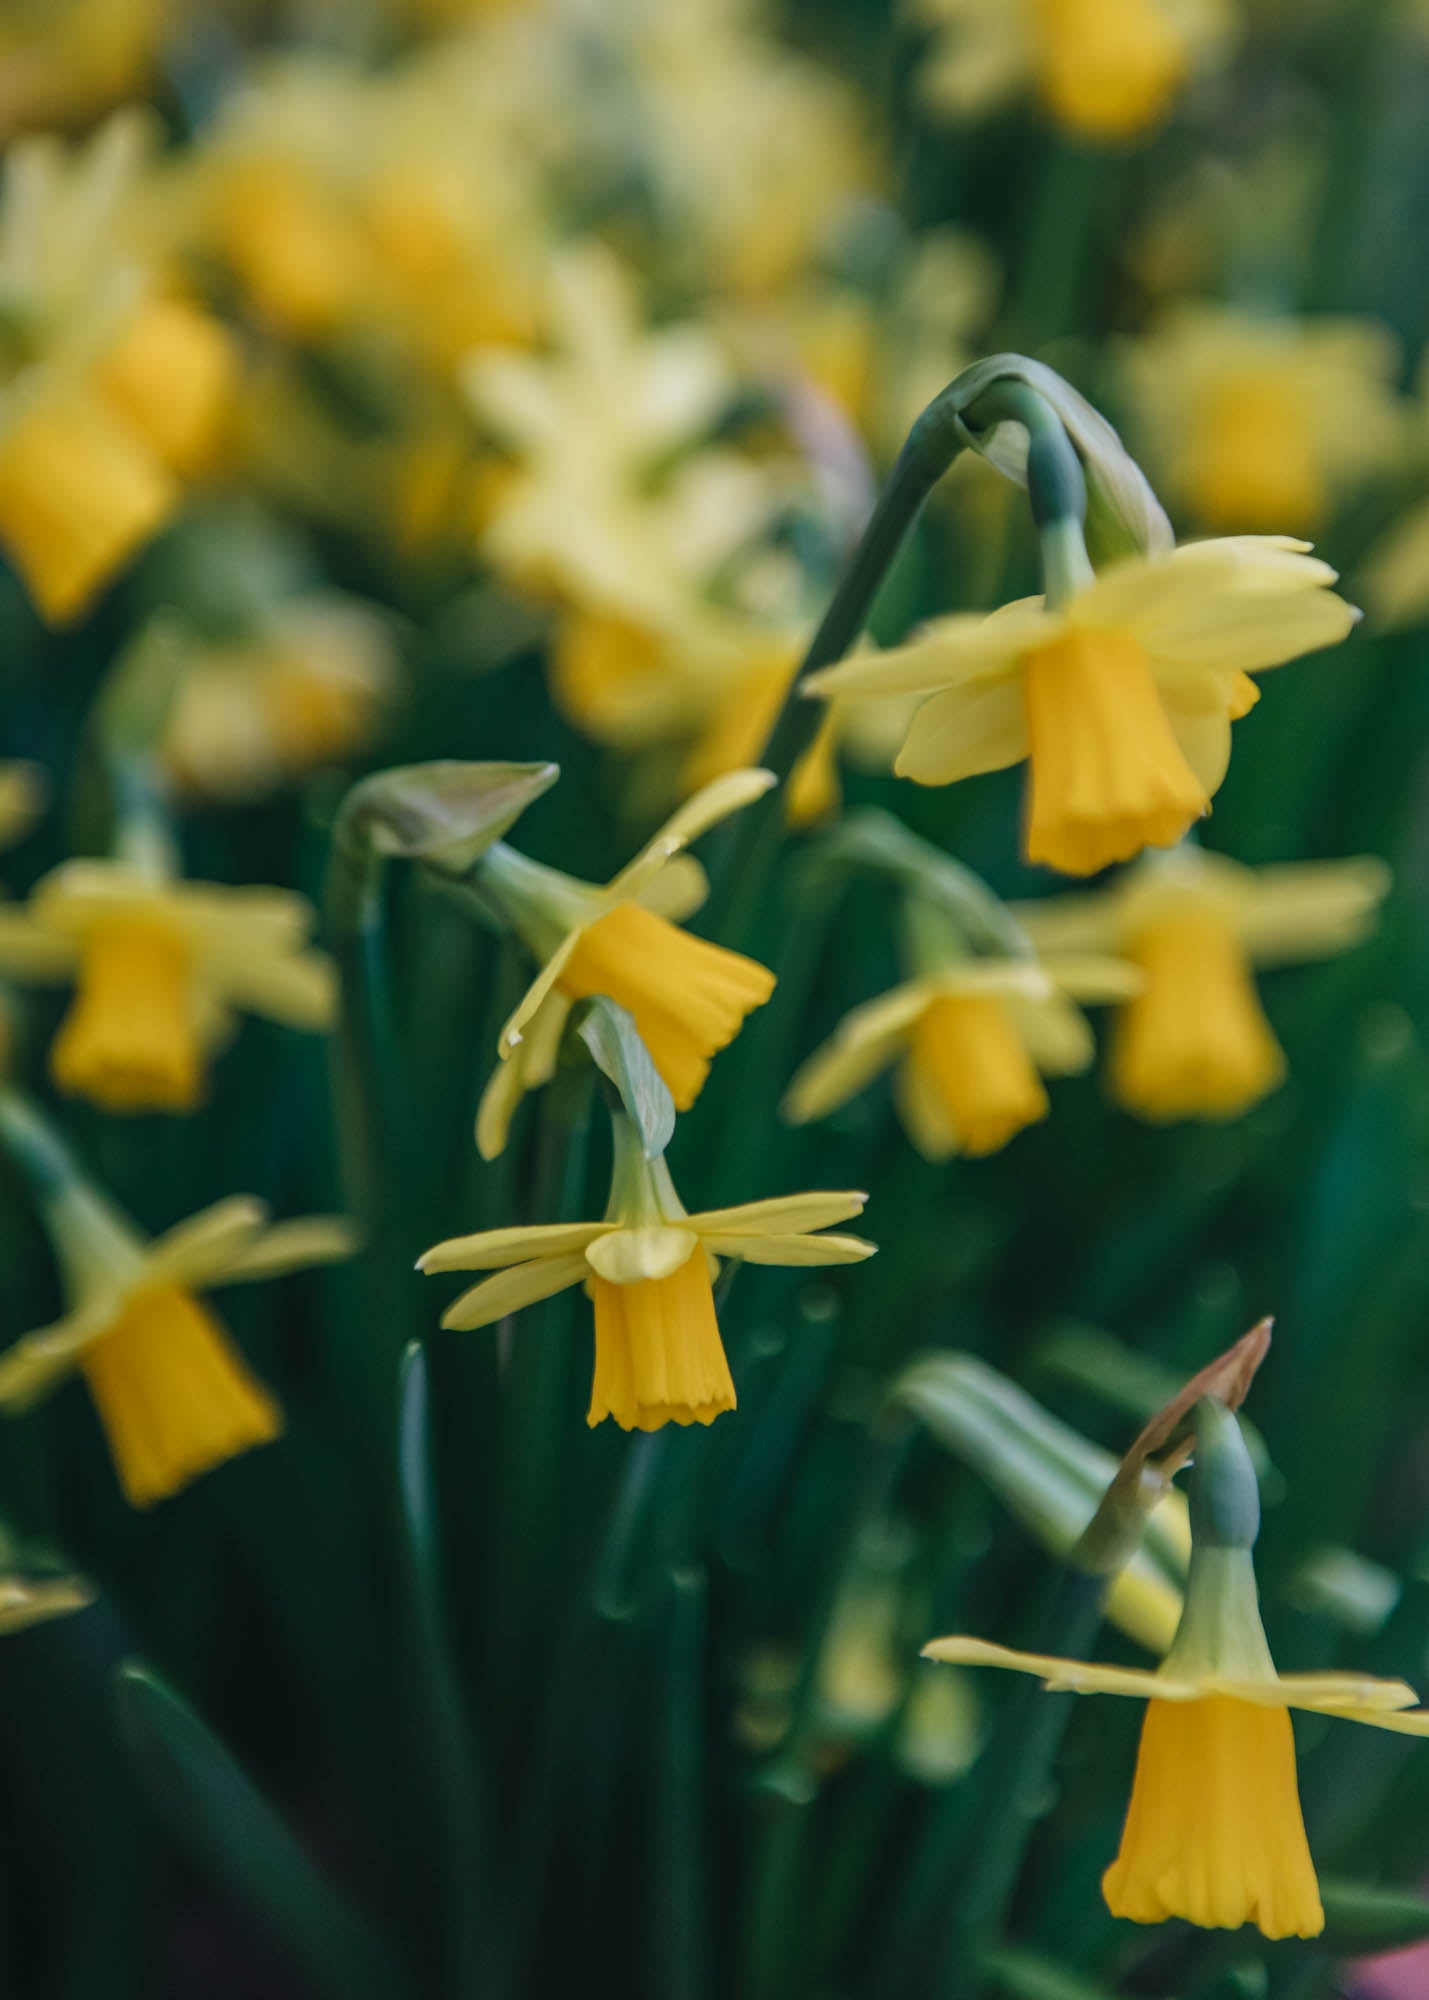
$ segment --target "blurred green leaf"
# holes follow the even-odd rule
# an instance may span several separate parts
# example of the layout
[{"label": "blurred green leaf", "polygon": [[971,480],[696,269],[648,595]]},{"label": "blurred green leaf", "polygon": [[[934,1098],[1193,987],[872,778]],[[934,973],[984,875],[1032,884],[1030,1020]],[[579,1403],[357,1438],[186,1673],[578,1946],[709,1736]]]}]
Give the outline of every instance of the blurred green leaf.
[{"label": "blurred green leaf", "polygon": [[560,771],[555,763],[463,762],[444,760],[383,770],[359,782],[345,797],[334,828],[334,845],[347,854],[369,854],[423,861],[451,873],[463,873],[482,852],[507,831],[524,810],[555,783]]},{"label": "blurred green leaf", "polygon": [[1322,1878],[1320,1888],[1327,1923],[1321,1941],[1330,1952],[1359,1955],[1388,1951],[1429,1940],[1429,1897],[1411,1890],[1391,1890],[1345,1880]]},{"label": "blurred green leaf", "polygon": [[1013,1947],[1000,1947],[984,1954],[981,1963],[984,1971],[1001,1990],[1019,2000],[1113,2000],[1111,1989],[1093,1983],[1030,1951]]},{"label": "blurred green leaf", "polygon": [[409,1989],[394,1967],[383,1941],[326,1878],[229,1752],[187,1705],[149,1669],[129,1663],[115,1675],[120,1731],[139,1781],[154,1808],[193,1863],[263,1922],[307,1972],[314,1989],[338,2000],[410,2000]]}]

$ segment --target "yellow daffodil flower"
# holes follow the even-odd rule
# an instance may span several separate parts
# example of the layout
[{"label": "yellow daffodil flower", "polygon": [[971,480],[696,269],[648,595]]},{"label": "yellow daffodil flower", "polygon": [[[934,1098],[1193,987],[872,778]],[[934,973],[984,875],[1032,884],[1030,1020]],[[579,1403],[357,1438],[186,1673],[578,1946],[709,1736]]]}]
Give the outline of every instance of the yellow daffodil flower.
[{"label": "yellow daffodil flower", "polygon": [[10,845],[23,836],[39,813],[43,798],[43,791],[37,767],[24,761],[0,761],[0,848]]},{"label": "yellow daffodil flower", "polygon": [[148,1243],[92,1189],[73,1186],[47,1206],[69,1294],[69,1309],[60,1320],[19,1340],[0,1356],[0,1409],[24,1412],[76,1369],[83,1373],[109,1440],[119,1481],[131,1505],[147,1508],[229,1458],[279,1435],[281,1411],[235,1350],[221,1325],[194,1294],[209,1286],[253,1281],[348,1255],[353,1247],[347,1224],[336,1218],[315,1218],[267,1227],[264,1204],[247,1197],[230,1197]]},{"label": "yellow daffodil flower", "polygon": [[1193,1544],[1182,1620],[1170,1652],[1156,1670],[1117,1668],[1015,1650],[970,1637],[941,1638],[924,1647],[924,1657],[961,1666],[991,1666],[1036,1675],[1053,1692],[1108,1693],[1147,1701],[1137,1768],[1119,1852],[1102,1881],[1112,1914],[1147,1924],[1180,1916],[1200,1926],[1234,1928],[1251,1921],[1268,1937],[1317,1936],[1325,1922],[1300,1808],[1289,1709],[1300,1709],[1412,1735],[1429,1735],[1429,1711],[1412,1708],[1417,1697],[1406,1684],[1346,1672],[1277,1673],[1261,1624],[1252,1559],[1253,1526],[1241,1536],[1208,1535],[1206,1515],[1198,1516],[1193,1488]]},{"label": "yellow daffodil flower", "polygon": [[933,786],[1027,760],[1031,769],[1023,840],[1026,858],[1072,874],[1090,874],[1149,845],[1170,846],[1208,809],[1229,761],[1231,726],[1259,697],[1250,676],[1343,639],[1359,614],[1329,589],[1336,573],[1298,542],[1247,537],[1185,545],[1169,555],[1127,559],[1110,565],[1052,610],[1040,598],[1009,604],[988,618],[967,614],[936,620],[902,647],[851,659],[809,677],[804,688],[819,695],[923,694],[895,766],[900,774]]},{"label": "yellow daffodil flower", "polygon": [[630,1121],[615,1119],[615,1161],[608,1217],[603,1221],[499,1229],[440,1243],[418,1260],[421,1271],[490,1270],[497,1272],[460,1296],[442,1316],[443,1327],[464,1330],[488,1326],[523,1307],[583,1283],[593,1300],[596,1362],[588,1425],[610,1416],[624,1429],[654,1430],[670,1422],[707,1424],[737,1402],[713,1307],[712,1274],[721,1258],[776,1265],[828,1265],[862,1261],[876,1248],[858,1237],[815,1233],[860,1214],[867,1197],[851,1192],[797,1194],[690,1216],[679,1200],[663,1158],[646,1160]]},{"label": "yellow daffodil flower", "polygon": [[529,588],[562,591],[573,565],[584,559],[599,574],[608,513],[628,506],[658,464],[699,441],[734,395],[735,377],[730,359],[716,334],[696,322],[650,331],[642,325],[631,278],[611,253],[595,245],[556,258],[551,271],[548,315],[553,346],[546,355],[488,350],[472,355],[463,374],[465,389],[476,414],[513,458],[516,470],[500,491],[482,546],[494,562]]},{"label": "yellow daffodil flower", "polygon": [[81,613],[99,589],[166,520],[180,499],[175,475],[192,473],[208,456],[233,397],[236,370],[229,336],[201,307],[175,294],[128,221],[150,148],[150,128],[137,116],[118,114],[69,156],[50,136],[22,140],[8,158],[0,207],[0,285],[15,334],[0,370],[0,540],[47,620],[60,623]]},{"label": "yellow daffodil flower", "polygon": [[51,1050],[51,1069],[60,1087],[113,1111],[190,1110],[201,1097],[206,1060],[231,1031],[235,1010],[252,1011],[305,1029],[325,1029],[332,1017],[336,991],[327,959],[306,946],[313,915],[303,897],[277,889],[228,887],[177,881],[123,860],[66,861],[42,880],[22,908],[0,907],[0,973],[21,979],[78,982],[77,996]]},{"label": "yellow daffodil flower", "polygon": [[895,1102],[909,1138],[926,1159],[938,1161],[959,1153],[977,1157],[999,1150],[1021,1130],[1046,1116],[1050,1105],[1040,1077],[1072,1073],[1088,1067],[1095,1052],[1090,1027],[1071,999],[1122,999],[1140,983],[1135,969],[1108,958],[1039,963],[1034,959],[967,959],[910,980],[848,1014],[830,1041],[799,1069],[784,1101],[784,1114],[798,1124],[824,1116],[896,1063]]},{"label": "yellow daffodil flower", "polygon": [[932,108],[958,120],[992,111],[1029,86],[1057,124],[1080,138],[1106,143],[1132,140],[1160,123],[1191,73],[1211,66],[1224,52],[1237,18],[1230,0],[915,0],[913,13],[936,34],[921,77],[923,95]]},{"label": "yellow daffodil flower", "polygon": [[1404,419],[1395,388],[1399,359],[1393,336],[1378,322],[1345,318],[1271,319],[1212,303],[1184,302],[1171,308],[1158,325],[1126,349],[1124,366],[1139,435],[1169,497],[1179,500],[1199,524],[1216,531],[1316,533],[1330,513],[1333,500],[1403,455]]},{"label": "yellow daffodil flower", "polygon": [[397,681],[397,664],[391,634],[383,620],[358,602],[334,594],[304,597],[279,607],[258,629],[235,641],[210,643],[165,623],[163,638],[182,655],[181,674],[160,735],[158,754],[165,773],[182,793],[225,801],[248,800],[265,794],[280,784],[349,755],[369,741]]},{"label": "yellow daffodil flower", "polygon": [[1389,885],[1389,871],[1376,858],[1252,869],[1188,844],[1166,856],[1148,856],[1107,893],[1020,906],[1015,913],[1039,947],[1048,953],[1106,951],[1123,955],[1140,969],[1145,981],[1118,1012],[1109,1071],[1114,1094],[1128,1109],[1153,1120],[1235,1117],[1276,1087],[1284,1076],[1284,1058],[1259,1002],[1251,968],[1329,955],[1349,948],[1366,935]]},{"label": "yellow daffodil flower", "polygon": [[687,1109],[700,1093],[713,1055],[735,1038],[747,1014],[770,997],[775,977],[747,957],[688,935],[678,925],[704,902],[707,886],[702,869],[680,851],[715,823],[759,797],[777,781],[765,770],[728,773],[693,796],[665,823],[627,867],[601,888],[531,861],[500,841],[485,852],[477,878],[542,964],[542,970],[504,1026],[498,1048],[500,1062],[482,1099],[477,1126],[478,1147],[487,1159],[503,1150],[512,1113],[522,1094],[548,1080],[568,1014],[573,1002],[599,993],[627,1008],[678,1109]]}]

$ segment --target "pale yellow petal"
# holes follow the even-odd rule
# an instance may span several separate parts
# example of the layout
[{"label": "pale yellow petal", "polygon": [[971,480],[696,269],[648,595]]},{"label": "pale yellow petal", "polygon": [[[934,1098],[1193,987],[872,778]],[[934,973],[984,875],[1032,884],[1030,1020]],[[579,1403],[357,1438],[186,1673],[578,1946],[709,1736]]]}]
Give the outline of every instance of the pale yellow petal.
[{"label": "pale yellow petal", "polygon": [[1138,967],[1127,960],[1093,951],[1063,953],[1047,952],[1042,959],[1043,968],[1057,989],[1075,1000],[1090,1004],[1116,1002],[1131,997],[1144,987],[1145,977]]},{"label": "pale yellow petal", "polygon": [[1388,866],[1376,857],[1366,856],[1321,865],[1309,864],[1254,869],[1236,900],[1236,926],[1254,962],[1265,964],[1301,960],[1346,950],[1371,932],[1378,909],[1393,881]]},{"label": "pale yellow petal", "polygon": [[26,909],[0,906],[0,975],[44,981],[63,980],[73,975],[80,956],[76,939],[50,931]]},{"label": "pale yellow petal", "polygon": [[612,1225],[603,1221],[503,1227],[439,1242],[417,1259],[416,1269],[425,1273],[459,1270],[484,1270],[581,1253]]},{"label": "pale yellow petal", "polygon": [[1004,1005],[1017,1033],[1038,1069],[1049,1076],[1077,1074],[1089,1067],[1095,1055],[1095,1043],[1089,1023],[1072,1001],[1056,993],[1040,1001],[1009,999]]},{"label": "pale yellow petal", "polygon": [[934,695],[916,711],[894,763],[895,773],[921,784],[942,785],[1019,763],[1029,755],[1029,736],[1020,675],[1000,681],[954,689]]},{"label": "pale yellow petal", "polygon": [[876,1252],[877,1245],[859,1237],[840,1234],[702,1234],[701,1240],[708,1251],[720,1259],[739,1259],[756,1264],[779,1266],[818,1266],[861,1262]]},{"label": "pale yellow petal", "polygon": [[703,905],[708,893],[708,880],[702,865],[692,855],[682,854],[670,859],[639,893],[636,899],[642,907],[674,923],[683,923]]},{"label": "pale yellow petal", "polygon": [[214,980],[223,1001],[294,1027],[320,1031],[332,1026],[337,1006],[337,982],[333,962],[319,951],[268,955],[255,952],[243,957],[236,951],[210,961],[202,969]]},{"label": "pale yellow petal", "polygon": [[774,773],[756,768],[730,771],[711,781],[680,806],[627,866],[607,886],[605,894],[610,902],[639,898],[646,885],[666,867],[671,858],[713,826],[768,792],[778,781]]},{"label": "pale yellow petal", "polygon": [[583,1254],[535,1260],[501,1271],[461,1295],[443,1314],[440,1325],[449,1330],[474,1330],[493,1323],[513,1312],[583,1282],[589,1271]]},{"label": "pale yellow petal", "polygon": [[669,1277],[686,1264],[698,1245],[699,1238],[691,1227],[649,1225],[640,1227],[607,1229],[587,1245],[585,1259],[597,1275],[617,1285]]},{"label": "pale yellow petal", "polygon": [[1038,600],[1022,600],[988,616],[975,613],[956,614],[930,623],[904,645],[877,652],[864,652],[810,675],[800,683],[800,693],[821,697],[848,696],[866,697],[935,692],[956,687],[967,687],[1014,676],[1021,656],[1056,637],[1062,626],[1061,618],[1043,611]]},{"label": "pale yellow petal", "polygon": [[498,1053],[502,1060],[508,1060],[516,1047],[529,1036],[535,1037],[535,1016],[550,1004],[553,991],[586,926],[579,926],[566,936],[519,1001],[502,1029],[498,1042]]},{"label": "pale yellow petal", "polygon": [[313,1216],[280,1223],[264,1231],[260,1238],[235,1258],[216,1282],[245,1283],[282,1275],[304,1268],[332,1263],[353,1256],[360,1244],[353,1222],[338,1216]]},{"label": "pale yellow petal", "polygon": [[498,1060],[485,1086],[479,1103],[475,1127],[476,1145],[481,1158],[489,1162],[497,1158],[506,1146],[511,1121],[517,1106],[526,1092],[526,1081],[522,1066],[514,1057],[506,1061]]},{"label": "pale yellow petal", "polygon": [[268,1213],[266,1204],[255,1197],[232,1195],[191,1216],[153,1240],[146,1254],[146,1276],[150,1281],[168,1283],[184,1289],[199,1289],[219,1281],[264,1232]]},{"label": "pale yellow petal", "polygon": [[762,1200],[697,1214],[687,1218],[689,1226],[703,1236],[714,1234],[748,1236],[806,1234],[861,1215],[869,1197],[859,1191],[817,1191]]},{"label": "pale yellow petal", "polygon": [[32,1406],[75,1368],[84,1350],[107,1333],[123,1311],[129,1292],[121,1290],[97,1294],[87,1305],[22,1338],[0,1355],[0,1409],[19,1414]]},{"label": "pale yellow petal", "polygon": [[987,1666],[1025,1673],[1043,1680],[1050,1692],[1103,1693],[1142,1699],[1193,1700],[1205,1691],[1198,1683],[1171,1679],[1159,1671],[1106,1667],[1091,1663],[1018,1651],[976,1638],[955,1636],[932,1641],[921,1649],[923,1657],[944,1663]]}]

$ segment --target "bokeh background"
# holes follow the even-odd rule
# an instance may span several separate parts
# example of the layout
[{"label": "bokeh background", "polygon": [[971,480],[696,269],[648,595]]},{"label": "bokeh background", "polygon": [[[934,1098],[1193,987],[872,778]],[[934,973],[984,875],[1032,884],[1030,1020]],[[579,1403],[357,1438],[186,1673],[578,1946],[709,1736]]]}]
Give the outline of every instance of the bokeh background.
[{"label": "bokeh background", "polygon": [[[221,1297],[222,1319],[287,1410],[286,1434],[148,1512],[126,1507],[80,1388],[0,1428],[0,1508],[20,1568],[64,1566],[95,1587],[90,1608],[0,1640],[0,1988],[17,1996],[539,1995],[580,1987],[676,2000],[1006,1992],[1028,2000],[1424,1993],[1429,1969],[1381,1952],[1429,1934],[1429,1764],[1413,1745],[1315,1722],[1300,1734],[1305,1807],[1333,1921],[1317,1947],[1114,1924],[1097,1891],[1126,1803],[1137,1716],[1087,1705],[1031,1796],[999,1801],[997,1752],[1017,1691],[916,1662],[925,1638],[955,1628],[1031,1643],[1056,1570],[998,1418],[980,1417],[981,1450],[889,1408],[889,1389],[930,1349],[977,1357],[1085,1441],[1116,1451],[1173,1387],[1269,1312],[1277,1335],[1248,1407],[1264,1446],[1261,1592],[1277,1658],[1429,1678],[1426,1501],[1429,590],[1429,10],[1411,0],[511,0],[7,1],[0,8],[0,756],[26,761],[35,797],[0,870],[16,900],[65,856],[108,852],[125,757],[161,771],[190,877],[321,893],[335,811],[355,777],[426,758],[553,760],[562,776],[512,833],[524,852],[604,881],[693,784],[756,758],[816,618],[917,409],[974,357],[1010,348],[1047,360],[1112,417],[1184,535],[1270,531],[1313,538],[1367,616],[1344,646],[1276,673],[1245,721],[1204,844],[1250,865],[1377,855],[1395,880],[1374,934],[1348,954],[1261,980],[1288,1079],[1240,1118],[1146,1125],[1109,1102],[1099,1063],[1052,1086],[1052,1115],[990,1159],[925,1163],[879,1087],[805,1130],[775,1110],[797,1062],[898,972],[888,884],[838,847],[839,812],[877,807],[1017,900],[1058,888],[1019,863],[1016,773],[923,792],[887,775],[899,717],[840,721],[744,945],[782,978],[676,1135],[672,1170],[691,1208],[811,1186],[867,1187],[876,1260],[848,1274],[743,1270],[721,1306],[741,1407],[705,1433],[586,1431],[590,1317],[578,1293],[474,1336],[436,1332],[447,1294],[409,1268],[439,1236],[602,1212],[609,1155],[577,1063],[521,1112],[499,1161],[477,1158],[471,1124],[525,961],[419,869],[389,871],[383,947],[397,1002],[387,1061],[382,1235],[355,1264]],[[297,1216],[348,1202],[323,1037],[246,1022],[192,1114],[119,1116],[55,1093],[44,1062],[66,995],[7,985],[5,1058],[110,1193],[151,1232],[235,1191]],[[973,459],[938,490],[876,606],[878,640],[1039,587],[1025,497]],[[144,465],[119,477],[86,432],[15,450],[30,389],[108,367],[135,300],[181,301],[186,319],[103,392]],[[17,1176],[0,1204],[0,1315],[7,1340],[59,1310],[56,1261]],[[1020,1822],[1016,1879],[975,1974],[949,1943],[971,1859],[1009,1812]],[[115,1692],[126,1661],[175,1691],[168,1710]],[[413,1340],[425,1358],[399,1414],[397,1362]],[[1110,1626],[1108,1656],[1147,1658]]]}]

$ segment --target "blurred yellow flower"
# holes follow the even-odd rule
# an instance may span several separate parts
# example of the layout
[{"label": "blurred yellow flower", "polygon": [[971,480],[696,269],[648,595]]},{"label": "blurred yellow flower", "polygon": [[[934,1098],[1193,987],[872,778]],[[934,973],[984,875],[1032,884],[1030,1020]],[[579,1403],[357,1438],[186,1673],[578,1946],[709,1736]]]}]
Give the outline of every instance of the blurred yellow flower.
[{"label": "blurred yellow flower", "polygon": [[998,1150],[1022,1129],[1046,1116],[1050,1105],[1040,1076],[1072,1073],[1087,1068],[1095,1052],[1090,1027],[1072,999],[1122,999],[1140,983],[1135,969],[1109,958],[1068,959],[1062,963],[1010,958],[967,958],[915,978],[849,1013],[831,1039],[795,1074],[784,1103],[784,1114],[798,1124],[826,1115],[896,1063],[895,1098],[906,1133],[924,1157],[936,1161],[958,1153],[980,1157]]},{"label": "blurred yellow flower", "polygon": [[8,846],[23,836],[42,808],[44,794],[39,769],[33,764],[13,760],[0,762],[0,847]]},{"label": "blurred yellow flower", "polygon": [[20,979],[78,981],[78,993],[51,1050],[51,1069],[60,1087],[112,1111],[191,1110],[202,1094],[206,1061],[231,1032],[235,1010],[248,1010],[307,1029],[324,1029],[332,1019],[335,991],[329,962],[306,945],[313,914],[303,897],[280,889],[225,887],[174,880],[126,861],[94,859],[64,862],[38,884],[23,908],[0,907],[0,973]]},{"label": "blurred yellow flower", "polygon": [[677,926],[703,902],[707,886],[702,869],[680,851],[707,829],[763,794],[776,782],[770,773],[757,770],[728,773],[688,799],[621,872],[602,888],[532,861],[500,841],[485,852],[475,878],[543,966],[503,1028],[498,1047],[500,1062],[483,1096],[477,1127],[478,1148],[489,1159],[502,1150],[513,1111],[522,1094],[549,1080],[569,1009],[578,999],[601,994],[627,1008],[678,1109],[688,1109],[704,1084],[713,1055],[735,1038],[747,1014],[770,998],[774,975],[747,957],[687,934]]},{"label": "blurred yellow flower", "polygon": [[1028,760],[1030,779],[1024,835],[1025,856],[1071,874],[1088,874],[1151,845],[1170,846],[1208,809],[1228,765],[1232,724],[1259,696],[1249,676],[1343,639],[1359,615],[1328,588],[1336,573],[1289,540],[1246,537],[1187,545],[1166,556],[1127,559],[1106,568],[1054,610],[1038,598],[1010,604],[986,618],[968,614],[935,620],[904,646],[842,662],[810,677],[803,687],[819,695],[924,694],[894,767],[922,784],[940,784]]},{"label": "blurred yellow flower", "polygon": [[929,106],[957,120],[996,109],[1024,89],[1032,88],[1053,120],[1075,136],[1104,143],[1134,139],[1162,121],[1189,76],[1221,59],[1238,23],[1233,0],[912,0],[913,17],[933,30],[935,38],[921,74],[921,88]]},{"label": "blurred yellow flower", "polygon": [[181,792],[226,801],[250,799],[320,766],[342,759],[372,738],[383,706],[395,691],[398,662],[386,622],[360,602],[332,593],[302,597],[279,606],[254,632],[234,641],[206,643],[196,634],[165,627],[165,638],[183,654],[181,673],[159,740],[158,755],[165,772]]},{"label": "blurred yellow flower", "polygon": [[690,1216],[679,1200],[663,1158],[646,1160],[631,1122],[618,1117],[611,1199],[605,1221],[497,1229],[440,1243],[417,1260],[421,1271],[494,1270],[498,1273],[464,1292],[443,1314],[442,1326],[462,1330],[487,1326],[536,1301],[583,1283],[594,1301],[595,1365],[588,1425],[610,1416],[624,1429],[654,1430],[669,1422],[706,1424],[737,1403],[715,1316],[711,1277],[721,1258],[776,1265],[826,1265],[862,1261],[876,1247],[857,1237],[815,1233],[860,1214],[867,1198],[861,1193],[815,1193],[783,1197]]},{"label": "blurred yellow flower", "polygon": [[73,124],[148,87],[171,13],[170,0],[8,0],[0,24],[0,138],[26,128]]},{"label": "blurred yellow flower", "polygon": [[150,126],[138,115],[117,114],[69,155],[48,135],[19,141],[7,159],[0,208],[0,286],[6,299],[8,342],[0,373],[0,539],[45,617],[56,623],[72,618],[167,518],[180,499],[175,476],[192,474],[210,457],[235,393],[236,363],[229,336],[199,305],[180,297],[146,248],[135,215],[152,141]]},{"label": "blurred yellow flower", "polygon": [[1265,318],[1211,302],[1184,302],[1170,308],[1149,332],[1124,350],[1124,371],[1140,437],[1166,491],[1200,524],[1217,531],[1315,533],[1348,490],[1403,454],[1404,423],[1394,385],[1398,366],[1397,344],[1386,327],[1371,320]]},{"label": "blurred yellow flower", "polygon": [[267,1227],[264,1204],[245,1196],[224,1200],[149,1243],[94,1190],[73,1186],[48,1209],[69,1298],[64,1317],[22,1338],[0,1356],[0,1407],[14,1414],[30,1408],[76,1368],[83,1373],[108,1438],[120,1484],[132,1506],[147,1508],[233,1456],[279,1435],[282,1414],[195,1293],[210,1286],[253,1281],[349,1255],[354,1245],[347,1224],[336,1218],[315,1218]]},{"label": "blurred yellow flower", "polygon": [[1276,1087],[1284,1076],[1284,1057],[1259,1004],[1251,967],[1325,956],[1349,948],[1366,935],[1390,883],[1387,867],[1374,858],[1251,869],[1188,844],[1165,856],[1149,856],[1105,893],[1016,907],[1015,913],[1042,952],[1104,951],[1124,955],[1142,971],[1144,983],[1118,1012],[1109,1071],[1114,1094],[1127,1108],[1153,1120],[1235,1117]]}]

